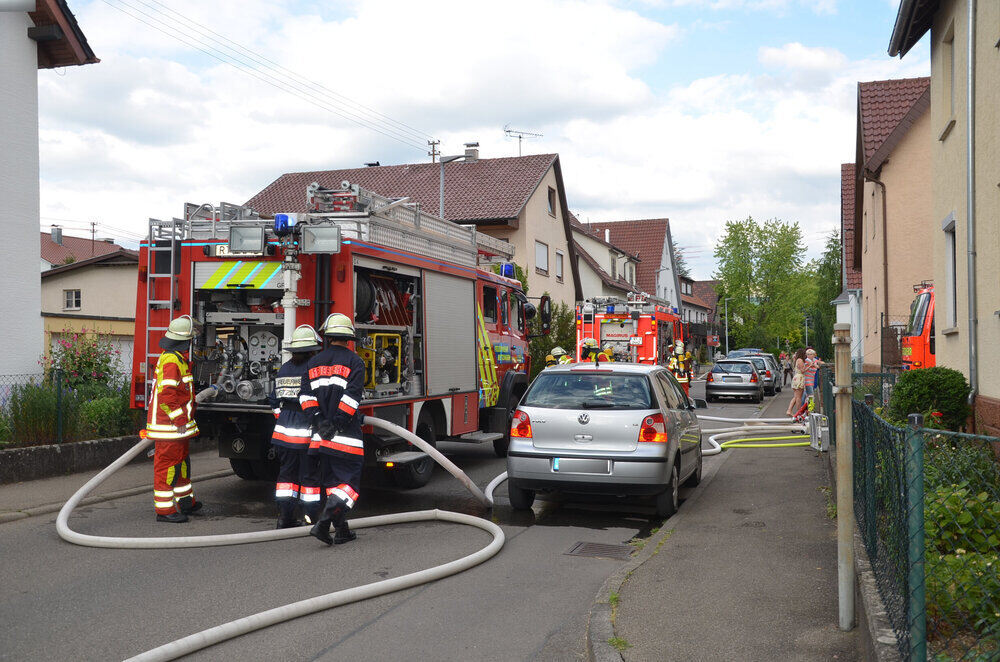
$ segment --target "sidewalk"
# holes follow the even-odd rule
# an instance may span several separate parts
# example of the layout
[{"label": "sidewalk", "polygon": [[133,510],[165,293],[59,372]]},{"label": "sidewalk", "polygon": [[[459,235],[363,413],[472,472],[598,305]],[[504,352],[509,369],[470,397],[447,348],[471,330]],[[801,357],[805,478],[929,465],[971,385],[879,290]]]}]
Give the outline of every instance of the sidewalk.
[{"label": "sidewalk", "polygon": [[[68,475],[9,484],[0,485],[0,524],[22,518],[57,511],[77,490],[98,473],[98,469]],[[148,491],[152,499],[152,459],[130,463],[111,476],[83,502],[90,503],[92,499],[101,500],[112,494],[120,496]],[[213,476],[232,473],[229,460],[219,457],[215,448],[191,454],[191,464],[195,482]]]},{"label": "sidewalk", "polygon": [[[827,483],[821,457],[807,448],[759,450],[726,450],[715,472],[648,543],[659,548],[627,577],[618,593],[614,632],[620,646],[631,646],[622,652],[623,660],[755,660],[857,660],[856,631],[845,633],[838,630],[836,523],[827,516],[827,498],[819,488]],[[780,417],[789,398],[779,396],[771,401],[761,417]]]}]

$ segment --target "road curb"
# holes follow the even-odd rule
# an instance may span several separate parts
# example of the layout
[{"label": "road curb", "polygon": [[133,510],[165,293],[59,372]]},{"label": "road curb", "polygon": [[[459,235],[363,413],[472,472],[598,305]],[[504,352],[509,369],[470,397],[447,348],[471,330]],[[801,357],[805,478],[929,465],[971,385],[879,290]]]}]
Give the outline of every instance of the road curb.
[{"label": "road curb", "polygon": [[[605,580],[594,599],[588,618],[587,637],[587,653],[589,662],[622,662],[621,653],[608,642],[615,636],[613,617],[613,610],[610,603],[611,593],[619,593],[623,585],[634,571],[655,555],[673,532],[677,525],[686,519],[684,510],[668,519],[656,534],[648,539],[642,549],[625,564],[621,566]],[[704,475],[699,487],[690,498],[685,501],[685,505],[695,503],[706,490],[723,465],[727,462],[731,454],[726,452],[710,472]]]},{"label": "road curb", "polygon": [[[17,511],[0,513],[0,524],[16,521],[36,516],[57,512],[63,507],[64,503],[47,504]],[[90,505],[145,493],[152,489],[151,484],[138,487],[125,489],[85,498],[80,502],[80,506]],[[191,478],[193,483],[234,475],[231,470],[222,470]]]}]

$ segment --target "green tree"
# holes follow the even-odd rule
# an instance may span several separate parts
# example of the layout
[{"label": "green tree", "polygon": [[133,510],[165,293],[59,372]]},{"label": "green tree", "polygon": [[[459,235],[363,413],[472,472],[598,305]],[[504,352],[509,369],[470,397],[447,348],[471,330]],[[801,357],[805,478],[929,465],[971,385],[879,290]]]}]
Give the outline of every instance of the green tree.
[{"label": "green tree", "polygon": [[742,221],[726,222],[725,232],[714,251],[718,266],[715,278],[719,280],[720,297],[729,297],[730,346],[747,346],[770,347],[778,337],[787,342],[798,342],[803,334],[804,311],[815,299],[815,283],[803,263],[805,249],[798,224],[772,219],[761,224],[750,217]]},{"label": "green tree", "polygon": [[691,278],[691,274],[689,266],[684,255],[684,248],[680,245],[676,243],[673,243],[673,253],[674,261],[678,276],[681,276]]},{"label": "green tree", "polygon": [[808,311],[810,318],[810,328],[809,341],[819,355],[827,361],[832,361],[833,353],[832,342],[833,326],[836,321],[836,309],[830,302],[839,296],[843,288],[842,277],[842,253],[839,232],[834,230],[827,238],[823,254],[819,259],[811,262],[809,266],[810,276],[815,284],[815,298]]}]

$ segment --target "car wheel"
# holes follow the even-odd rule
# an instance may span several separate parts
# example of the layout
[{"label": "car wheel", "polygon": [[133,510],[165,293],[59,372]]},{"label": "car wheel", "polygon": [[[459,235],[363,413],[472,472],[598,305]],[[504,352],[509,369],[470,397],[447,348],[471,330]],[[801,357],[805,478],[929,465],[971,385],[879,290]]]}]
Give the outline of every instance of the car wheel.
[{"label": "car wheel", "polygon": [[514,510],[530,510],[534,502],[535,494],[532,490],[521,488],[508,481],[508,495],[511,506]]},{"label": "car wheel", "polygon": [[[436,462],[430,457],[426,457],[393,470],[392,475],[397,486],[406,489],[413,489],[425,486],[430,481]],[[436,436],[432,425],[426,420],[420,420],[416,429],[416,435],[432,446],[436,448]]]},{"label": "car wheel", "polygon": [[513,395],[514,400],[510,404],[507,410],[507,424],[504,432],[504,436],[499,439],[493,441],[494,452],[498,458],[506,458],[510,442],[510,428],[513,418],[513,414],[519,405],[523,392]]},{"label": "car wheel", "polygon": [[755,403],[759,404],[763,402],[764,397],[763,392],[763,390],[761,390],[756,393]]},{"label": "car wheel", "polygon": [[709,403],[713,403],[717,400],[715,396],[710,394],[706,394],[706,402]]},{"label": "car wheel", "polygon": [[656,497],[656,511],[657,515],[664,518],[668,518],[677,512],[679,505],[679,494],[678,467],[675,459],[671,472],[670,481],[665,490]]},{"label": "car wheel", "polygon": [[246,459],[234,458],[230,458],[230,464],[234,473],[243,480],[258,480],[252,461]]},{"label": "car wheel", "polygon": [[703,455],[700,448],[697,452],[697,466],[695,471],[687,478],[683,484],[684,487],[692,488],[698,486],[701,482],[703,471]]}]

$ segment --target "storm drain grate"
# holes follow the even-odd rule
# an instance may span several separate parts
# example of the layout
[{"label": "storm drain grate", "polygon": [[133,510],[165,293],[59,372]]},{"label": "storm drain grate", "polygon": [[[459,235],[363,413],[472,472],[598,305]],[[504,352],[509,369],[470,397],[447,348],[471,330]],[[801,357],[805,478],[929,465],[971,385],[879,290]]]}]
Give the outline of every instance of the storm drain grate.
[{"label": "storm drain grate", "polygon": [[629,558],[634,550],[631,546],[618,544],[609,544],[582,541],[574,544],[572,548],[564,554],[578,556],[621,560],[625,560]]}]

